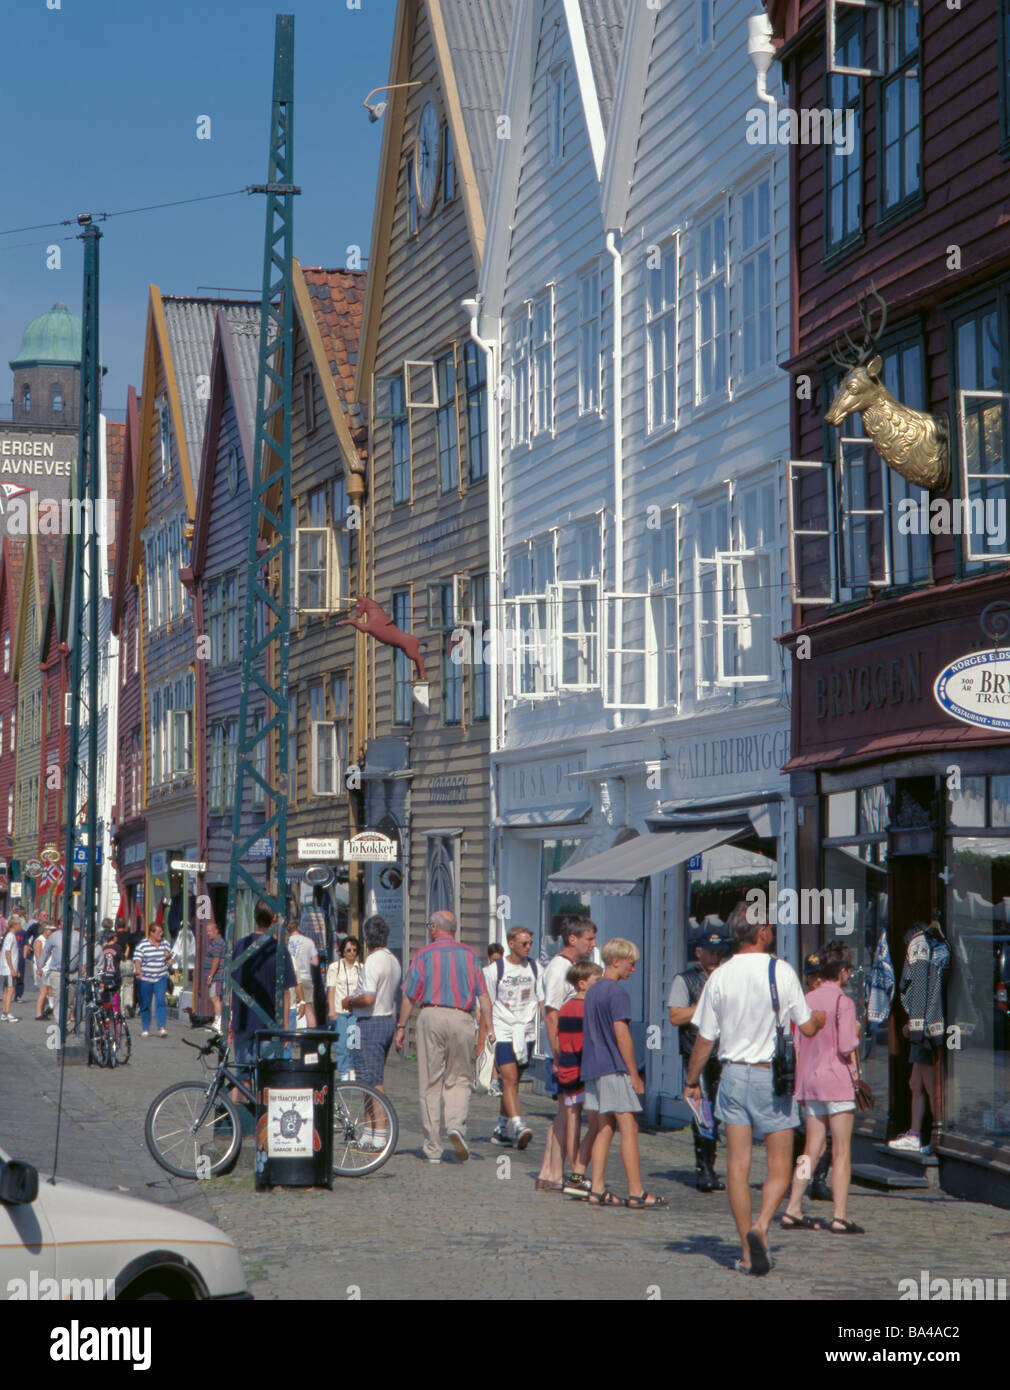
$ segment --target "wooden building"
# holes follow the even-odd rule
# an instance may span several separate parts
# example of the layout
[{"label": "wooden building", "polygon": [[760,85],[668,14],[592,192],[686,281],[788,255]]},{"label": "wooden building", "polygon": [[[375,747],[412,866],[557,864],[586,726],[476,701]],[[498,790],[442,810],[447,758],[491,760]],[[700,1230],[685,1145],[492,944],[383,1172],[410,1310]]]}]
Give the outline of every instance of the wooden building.
[{"label": "wooden building", "polygon": [[0,873],[0,908],[7,916],[11,906],[10,883],[13,856],[16,801],[16,762],[17,682],[14,674],[13,657],[18,607],[27,540],[5,535],[0,546],[0,843],[3,847],[4,868]]},{"label": "wooden building", "polygon": [[128,388],[124,453],[118,522],[121,542],[116,546],[111,591],[110,630],[118,638],[120,655],[118,675],[120,685],[116,726],[116,795],[109,826],[120,898],[115,914],[132,924],[146,924],[146,823],[143,816],[145,754],[141,666],[140,600],[138,584],[129,578],[130,538],[136,493],[139,446],[139,406],[135,388]]},{"label": "wooden building", "polygon": [[[917,921],[940,920],[952,948],[953,964],[946,994],[946,1035],[935,1066],[941,1098],[932,1133],[945,1188],[1010,1203],[1010,1041],[1005,1002],[1010,966],[1010,747],[995,710],[956,720],[933,691],[949,662],[1005,641],[1010,477],[1008,301],[1010,252],[1003,223],[1010,181],[1007,7],[992,0],[961,9],[939,0],[860,6],[829,0],[778,0],[768,6],[792,110],[826,109],[848,140],[791,144],[792,252],[792,451],[794,666],[791,783],[797,806],[800,886],[853,891],[859,1000],[883,935],[900,974],[907,930]],[[863,369],[895,397],[900,424],[912,409],[931,415],[949,433],[949,482],[939,469],[910,481],[884,460],[880,419],[853,413],[838,428],[824,419],[847,373],[829,354],[844,329],[861,345]],[[905,1016],[897,1000],[887,1025],[876,1029],[865,1068],[880,1101],[868,1127],[878,1137],[908,1129],[909,1103]],[[868,296],[869,328],[856,317],[857,296]],[[814,928],[802,949],[818,945]]]},{"label": "wooden building", "polygon": [[419,637],[427,682],[415,691],[415,671],[402,653],[374,643],[367,648],[368,706],[363,780],[365,824],[399,839],[399,864],[369,867],[365,897],[392,922],[391,947],[405,958],[424,941],[427,913],[442,906],[458,913],[464,940],[482,947],[496,930],[488,870],[489,686],[451,658],[453,632],[463,623],[487,623],[489,576],[485,357],[469,339],[468,316],[460,302],[475,295],[483,249],[513,4],[500,0],[401,0],[397,8],[355,395],[370,404],[370,479],[365,593],[382,607],[396,626]]}]

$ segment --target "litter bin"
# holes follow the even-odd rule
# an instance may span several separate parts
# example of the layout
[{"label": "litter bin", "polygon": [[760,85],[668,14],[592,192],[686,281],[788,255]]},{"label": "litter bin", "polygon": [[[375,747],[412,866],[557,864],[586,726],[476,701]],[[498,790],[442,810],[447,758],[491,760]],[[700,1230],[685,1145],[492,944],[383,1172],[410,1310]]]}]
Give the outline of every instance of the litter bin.
[{"label": "litter bin", "polygon": [[291,1031],[278,1029],[256,1032],[256,1087],[258,1098],[256,1137],[255,1188],[260,1191],[276,1186],[294,1187],[323,1186],[332,1189],[334,1034],[324,1029]]}]

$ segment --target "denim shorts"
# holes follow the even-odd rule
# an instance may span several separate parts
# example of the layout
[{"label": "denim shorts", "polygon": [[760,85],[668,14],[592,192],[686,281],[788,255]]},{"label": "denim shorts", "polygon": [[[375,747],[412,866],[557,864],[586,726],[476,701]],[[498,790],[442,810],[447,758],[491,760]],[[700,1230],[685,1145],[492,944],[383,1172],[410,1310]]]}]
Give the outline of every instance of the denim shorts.
[{"label": "denim shorts", "polygon": [[750,1126],[757,1138],[763,1137],[771,1133],[796,1127],[800,1124],[797,1104],[793,1095],[775,1096],[772,1089],[772,1072],[770,1067],[745,1065],[741,1063],[723,1062],[721,1076],[715,1108],[715,1117],[725,1124]]}]

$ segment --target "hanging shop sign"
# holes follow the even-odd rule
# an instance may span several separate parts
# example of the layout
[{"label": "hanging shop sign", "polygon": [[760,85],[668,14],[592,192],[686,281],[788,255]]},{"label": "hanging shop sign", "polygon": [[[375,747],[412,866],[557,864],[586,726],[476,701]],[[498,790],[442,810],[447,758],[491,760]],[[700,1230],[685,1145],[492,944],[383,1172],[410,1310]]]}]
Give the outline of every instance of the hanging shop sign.
[{"label": "hanging shop sign", "polygon": [[372,830],[361,832],[345,842],[344,857],[347,861],[395,862],[399,856],[398,848],[395,841],[381,832]]},{"label": "hanging shop sign", "polygon": [[55,845],[51,844],[43,848],[39,856],[45,864],[58,862],[62,857],[59,849]]},{"label": "hanging shop sign", "polygon": [[934,698],[949,715],[962,722],[991,730],[1010,730],[1010,652],[990,649],[965,655],[951,663],[941,671],[934,684]]},{"label": "hanging shop sign", "polygon": [[42,873],[44,866],[41,860],[34,858],[25,861],[23,865],[23,872],[26,877],[34,879]]},{"label": "hanging shop sign", "polygon": [[337,860],[341,859],[341,839],[334,837],[299,837],[297,841],[297,854],[299,859]]}]

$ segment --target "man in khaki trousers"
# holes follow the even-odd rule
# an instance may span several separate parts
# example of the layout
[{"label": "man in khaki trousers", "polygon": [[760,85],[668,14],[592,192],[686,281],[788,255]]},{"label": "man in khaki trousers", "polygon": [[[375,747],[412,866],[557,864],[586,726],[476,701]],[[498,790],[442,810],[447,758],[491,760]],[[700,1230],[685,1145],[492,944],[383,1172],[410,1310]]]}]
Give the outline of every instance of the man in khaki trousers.
[{"label": "man in khaki trousers", "polygon": [[[406,1024],[415,1005],[419,1011],[417,1030],[419,1098],[425,1137],[423,1148],[427,1162],[441,1162],[443,1117],[445,1132],[460,1162],[470,1157],[466,1134],[474,1064],[491,1029],[491,1011],[481,964],[472,949],[456,941],[456,916],[447,910],[437,910],[428,921],[429,943],[414,956],[405,980],[395,1043],[397,1051],[403,1052],[406,1038]],[[473,1019],[474,1009],[479,1010],[476,1040]]]}]

